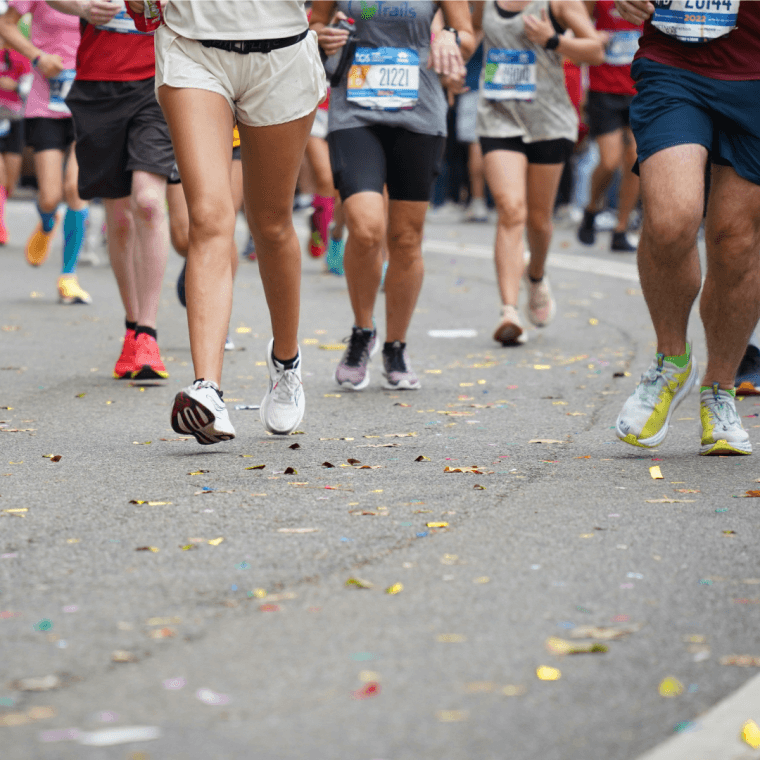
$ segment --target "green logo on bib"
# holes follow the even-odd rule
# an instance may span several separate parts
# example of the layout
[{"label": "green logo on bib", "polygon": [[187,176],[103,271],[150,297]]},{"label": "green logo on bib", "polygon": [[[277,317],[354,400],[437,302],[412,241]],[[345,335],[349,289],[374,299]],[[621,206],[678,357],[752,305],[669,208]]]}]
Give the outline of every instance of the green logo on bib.
[{"label": "green logo on bib", "polygon": [[366,20],[370,19],[374,16],[377,11],[377,5],[369,6],[364,0],[360,0],[362,9],[361,14],[362,19]]}]

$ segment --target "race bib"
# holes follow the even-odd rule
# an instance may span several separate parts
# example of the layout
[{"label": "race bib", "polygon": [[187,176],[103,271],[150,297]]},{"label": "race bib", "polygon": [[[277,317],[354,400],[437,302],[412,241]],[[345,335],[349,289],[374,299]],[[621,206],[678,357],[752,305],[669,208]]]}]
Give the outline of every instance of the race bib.
[{"label": "race bib", "polygon": [[58,113],[62,113],[68,115],[72,114],[66,105],[65,100],[75,79],[76,72],[73,68],[68,70],[64,70],[56,77],[49,79],[50,95],[48,106],[49,110]]},{"label": "race bib", "polygon": [[[141,32],[137,29],[133,20],[126,11],[126,6],[122,3],[124,6],[107,24],[96,26],[97,29],[126,34],[136,34],[149,35],[152,33]],[[122,2],[122,0],[110,0],[113,2]]]},{"label": "race bib", "polygon": [[615,66],[623,66],[630,65],[638,48],[638,42],[642,32],[638,30],[625,30],[611,33],[610,39],[605,51],[605,63]]},{"label": "race bib", "polygon": [[494,100],[533,100],[536,92],[536,57],[534,51],[494,49],[488,51],[485,68],[484,79],[484,97]]},{"label": "race bib", "polygon": [[419,97],[419,56],[415,50],[403,48],[367,48],[357,47],[353,63],[348,72],[347,89],[347,98],[350,103],[374,110],[395,110],[414,107]]},{"label": "race bib", "polygon": [[0,138],[5,137],[10,133],[11,127],[11,123],[9,119],[2,119],[0,122]]},{"label": "race bib", "polygon": [[655,3],[655,12],[652,18],[652,23],[658,30],[683,42],[703,43],[726,35],[735,27],[740,0],[660,0]]}]

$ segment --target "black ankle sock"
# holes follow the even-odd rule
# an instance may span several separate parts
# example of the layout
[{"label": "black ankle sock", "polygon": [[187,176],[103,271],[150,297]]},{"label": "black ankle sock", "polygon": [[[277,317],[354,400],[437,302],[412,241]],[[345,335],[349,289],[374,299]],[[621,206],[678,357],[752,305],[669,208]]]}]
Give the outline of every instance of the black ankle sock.
[{"label": "black ankle sock", "polygon": [[142,333],[146,334],[155,339],[157,339],[157,333],[156,329],[149,327],[140,325],[136,325],[135,333],[135,337]]},{"label": "black ankle sock", "polygon": [[532,283],[536,284],[540,283],[543,279],[543,276],[539,278],[534,278],[528,274],[529,279]]},{"label": "black ankle sock", "polygon": [[383,353],[387,353],[394,349],[394,347],[397,343],[400,349],[403,350],[407,347],[405,342],[395,341],[397,342],[385,342],[383,348]]},{"label": "black ankle sock", "polygon": [[[223,391],[219,389],[217,392],[220,398],[224,397],[223,396]],[[203,378],[196,378],[195,382],[203,382],[206,380]]]},{"label": "black ankle sock", "polygon": [[125,321],[126,329],[130,330],[135,331],[137,327],[137,322],[132,322],[128,320],[125,319]]},{"label": "black ankle sock", "polygon": [[298,355],[288,360],[282,360],[278,358],[273,354],[272,355],[273,359],[279,364],[286,370],[293,369],[298,359]]}]

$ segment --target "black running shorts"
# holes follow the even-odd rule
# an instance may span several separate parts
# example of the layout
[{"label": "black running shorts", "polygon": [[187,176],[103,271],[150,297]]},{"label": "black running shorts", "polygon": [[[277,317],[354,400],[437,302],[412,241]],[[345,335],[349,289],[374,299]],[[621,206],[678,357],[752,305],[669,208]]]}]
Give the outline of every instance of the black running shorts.
[{"label": "black running shorts", "polygon": [[22,154],[25,146],[25,135],[24,120],[16,120],[10,122],[10,132],[6,135],[0,138],[0,154]]},{"label": "black running shorts", "polygon": [[633,96],[589,91],[586,100],[586,110],[591,138],[613,132],[622,128],[630,127],[629,109]]},{"label": "black running shorts", "polygon": [[75,81],[65,101],[72,112],[76,131],[76,153],[79,164],[79,192],[82,199],[103,198],[121,198],[131,195],[132,171],[142,171],[166,177],[170,176],[175,161],[168,127],[154,93],[154,78],[144,80],[120,82]]},{"label": "black running shorts", "polygon": [[26,142],[37,152],[48,150],[55,150],[66,151],[74,140],[74,127],[72,118],[62,118],[34,117],[25,120],[25,130]]},{"label": "black running shorts", "polygon": [[502,150],[523,153],[527,158],[529,164],[564,164],[573,152],[574,144],[571,140],[563,138],[527,143],[520,137],[500,138],[486,137],[480,136],[480,142],[482,151],[484,155],[491,151]]},{"label": "black running shorts", "polygon": [[340,130],[329,133],[327,138],[333,174],[334,184],[343,200],[358,192],[373,191],[382,194],[387,183],[390,200],[429,201],[434,183],[441,169],[446,137],[415,133],[403,128],[377,124],[368,126]]}]

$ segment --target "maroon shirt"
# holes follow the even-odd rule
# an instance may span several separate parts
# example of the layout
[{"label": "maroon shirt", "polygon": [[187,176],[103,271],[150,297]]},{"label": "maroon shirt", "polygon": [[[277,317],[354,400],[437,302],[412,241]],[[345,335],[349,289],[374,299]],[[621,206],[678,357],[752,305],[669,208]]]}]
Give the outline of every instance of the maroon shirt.
[{"label": "maroon shirt", "polygon": [[723,80],[760,80],[760,2],[752,0],[743,0],[740,4],[735,28],[729,34],[706,43],[684,43],[659,31],[647,19],[635,59],[644,57],[660,63],[687,70],[709,78]]}]

